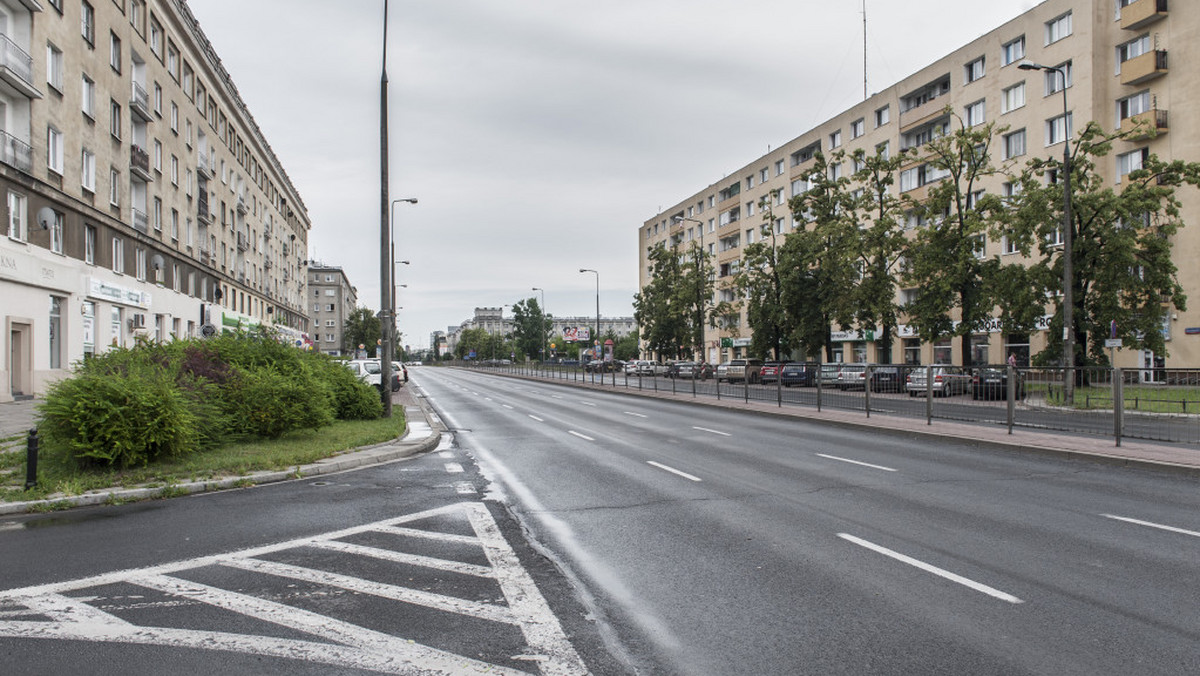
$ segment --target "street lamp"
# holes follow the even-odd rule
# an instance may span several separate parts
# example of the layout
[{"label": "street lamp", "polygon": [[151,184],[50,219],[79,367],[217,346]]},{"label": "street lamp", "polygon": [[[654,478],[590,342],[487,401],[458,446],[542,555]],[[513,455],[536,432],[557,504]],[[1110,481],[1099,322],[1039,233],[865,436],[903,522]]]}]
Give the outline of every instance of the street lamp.
[{"label": "street lamp", "polygon": [[701,220],[677,215],[672,218],[674,223],[681,224],[685,221],[693,222],[699,225],[700,241],[700,251],[695,260],[697,271],[697,302],[695,316],[696,333],[698,357],[700,361],[706,361],[703,348],[704,342],[704,309],[707,304],[707,297],[702,303],[703,286],[706,275],[706,267],[702,264],[706,259],[706,251],[704,247],[704,224]]},{"label": "street lamp", "polygon": [[594,340],[594,344],[599,347],[600,327],[599,280],[599,274],[597,270],[589,269],[579,269],[580,273],[590,272],[596,275],[596,331]]},{"label": "street lamp", "polygon": [[542,356],[541,360],[544,366],[547,353],[546,345],[547,337],[546,322],[545,293],[544,289],[537,287],[533,287],[531,290],[541,292],[541,330],[542,344],[541,348]]},{"label": "street lamp", "polygon": [[[381,317],[382,338],[380,359],[381,373],[386,388],[391,386],[391,362],[395,352],[396,322],[395,289],[395,263],[394,206],[398,203],[418,204],[417,198],[398,198],[388,203],[387,219],[388,227],[384,229],[386,260],[382,274],[386,278],[381,280],[381,291],[386,297],[384,307],[388,308],[387,317]],[[389,395],[385,400],[385,417],[391,417],[391,399]],[[384,201],[387,197],[387,190],[385,185],[384,192]]]},{"label": "street lamp", "polygon": [[1031,71],[1058,72],[1062,82],[1064,143],[1062,164],[1064,188],[1063,219],[1063,339],[1064,364],[1067,370],[1064,386],[1064,397],[1066,405],[1072,405],[1074,401],[1075,368],[1075,342],[1073,322],[1073,239],[1071,215],[1071,170],[1070,137],[1068,125],[1069,115],[1067,100],[1067,73],[1065,67],[1051,67],[1027,61],[1018,64],[1018,69]]}]

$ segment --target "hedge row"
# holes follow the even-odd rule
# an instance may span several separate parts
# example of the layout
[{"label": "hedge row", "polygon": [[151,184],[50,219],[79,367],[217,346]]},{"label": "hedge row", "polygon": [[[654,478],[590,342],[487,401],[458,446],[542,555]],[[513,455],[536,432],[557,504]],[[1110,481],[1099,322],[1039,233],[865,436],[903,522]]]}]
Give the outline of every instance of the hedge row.
[{"label": "hedge row", "polygon": [[328,355],[301,351],[279,342],[266,330],[249,333],[226,334],[209,339],[178,340],[168,343],[139,342],[134,348],[117,348],[75,364],[74,376],[52,385],[40,406],[42,438],[49,451],[62,450],[83,464],[123,467],[145,465],[160,458],[177,457],[245,438],[275,438],[296,429],[316,429],[331,424],[334,419],[371,419],[381,416],[382,406],[378,392]]}]

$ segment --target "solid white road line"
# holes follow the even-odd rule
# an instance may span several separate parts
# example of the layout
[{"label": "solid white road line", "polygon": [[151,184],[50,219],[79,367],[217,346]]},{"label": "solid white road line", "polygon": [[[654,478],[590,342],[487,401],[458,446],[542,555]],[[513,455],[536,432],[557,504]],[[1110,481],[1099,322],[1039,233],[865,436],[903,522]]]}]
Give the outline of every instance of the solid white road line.
[{"label": "solid white road line", "polygon": [[595,441],[595,439],[591,437],[582,434],[573,430],[568,430],[568,433],[579,438],[589,441]]},{"label": "solid white road line", "polygon": [[582,405],[586,406],[595,407],[598,405],[596,404],[591,402],[583,401],[578,402]]},{"label": "solid white road line", "polygon": [[820,453],[816,453],[817,456],[842,462],[849,463],[890,472],[895,472],[899,470],[887,467],[844,458]]},{"label": "solid white road line", "polygon": [[983,584],[945,570],[846,533],[837,533],[839,537],[858,545],[954,582],[1001,600],[1015,604],[1024,603],[1021,599]]},{"label": "solid white road line", "polygon": [[647,418],[648,416],[639,413],[627,411],[625,411],[624,414],[631,416],[642,418]]},{"label": "solid white road line", "polygon": [[513,407],[509,405],[505,404],[502,404],[502,407],[507,408],[505,409],[513,410]]},{"label": "solid white road line", "polygon": [[702,427],[694,426],[693,425],[693,429],[709,433],[728,437],[732,435],[729,433]]},{"label": "solid white road line", "polygon": [[701,482],[702,479],[693,475],[681,471],[665,465],[652,461],[647,461],[648,464],[663,470],[690,480],[696,482]]},{"label": "solid white road line", "polygon": [[1200,532],[1192,531],[1184,529],[1131,518],[1108,514],[1101,514],[1106,518],[1159,529],[1177,533],[1196,537],[1200,537]]},{"label": "solid white road line", "polygon": [[536,421],[540,422],[544,422],[544,419],[541,418],[537,416],[530,414],[527,416]]}]

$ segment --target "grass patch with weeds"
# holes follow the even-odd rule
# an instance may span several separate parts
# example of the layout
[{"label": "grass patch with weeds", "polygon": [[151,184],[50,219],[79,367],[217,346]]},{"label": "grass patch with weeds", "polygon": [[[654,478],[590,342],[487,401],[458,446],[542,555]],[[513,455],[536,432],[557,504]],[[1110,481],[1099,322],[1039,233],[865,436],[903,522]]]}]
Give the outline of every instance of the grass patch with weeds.
[{"label": "grass patch with weeds", "polygon": [[[12,467],[21,469],[11,476],[0,477],[0,502],[43,500],[60,495],[76,495],[97,490],[154,486],[172,486],[180,483],[242,476],[259,471],[288,470],[361,447],[385,442],[400,437],[405,427],[403,408],[397,407],[392,418],[348,421],[339,420],[318,430],[296,430],[274,439],[260,439],[229,444],[207,451],[170,459],[163,459],[148,466],[122,469],[83,468],[64,454],[39,456],[38,486],[29,490],[23,490],[25,454],[0,454],[0,467]],[[67,508],[60,506],[38,509],[43,512]],[[246,477],[244,485],[254,485],[253,480]]]}]

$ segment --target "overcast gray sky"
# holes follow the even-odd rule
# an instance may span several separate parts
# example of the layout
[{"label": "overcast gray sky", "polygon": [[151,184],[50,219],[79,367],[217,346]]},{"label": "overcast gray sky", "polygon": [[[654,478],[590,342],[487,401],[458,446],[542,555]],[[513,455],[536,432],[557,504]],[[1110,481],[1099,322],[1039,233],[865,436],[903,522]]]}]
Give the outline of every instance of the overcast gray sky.
[{"label": "overcast gray sky", "polygon": [[[558,316],[595,314],[595,277],[578,268],[599,270],[601,314],[630,316],[637,285],[637,230],[645,220],[862,99],[862,0],[389,0],[388,54],[391,198],[418,197],[419,205],[395,205],[396,257],[412,263],[397,270],[400,325],[405,345],[428,346],[430,332],[467,320],[477,306],[497,306],[540,295],[530,289],[542,286],[548,312]],[[363,306],[379,309],[380,173],[379,117],[383,0],[188,0],[193,11],[304,201],[313,224],[309,257],[345,268]],[[867,0],[869,83],[874,93],[1039,3],[1035,0]]]}]

